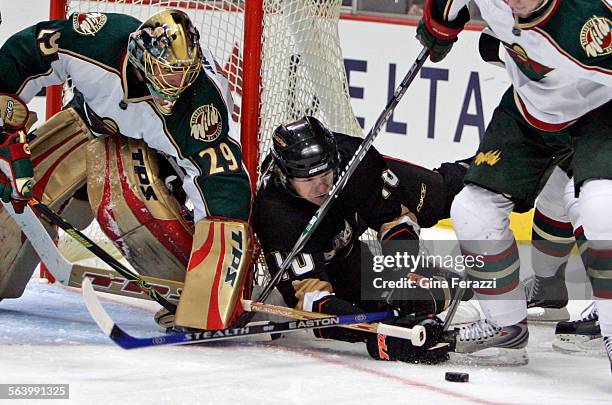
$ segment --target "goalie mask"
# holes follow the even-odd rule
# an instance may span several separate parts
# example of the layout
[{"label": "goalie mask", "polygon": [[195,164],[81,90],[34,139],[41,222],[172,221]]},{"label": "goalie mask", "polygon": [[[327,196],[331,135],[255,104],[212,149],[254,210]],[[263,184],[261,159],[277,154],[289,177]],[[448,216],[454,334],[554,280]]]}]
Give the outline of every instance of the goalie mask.
[{"label": "goalie mask", "polygon": [[153,15],[142,24],[139,29],[131,34],[128,41],[128,57],[130,62],[142,72],[147,82],[146,84],[158,109],[162,114],[169,115],[180,94],[189,86],[195,82],[201,70],[203,58],[199,42],[200,36],[187,14],[178,10],[165,10]]}]

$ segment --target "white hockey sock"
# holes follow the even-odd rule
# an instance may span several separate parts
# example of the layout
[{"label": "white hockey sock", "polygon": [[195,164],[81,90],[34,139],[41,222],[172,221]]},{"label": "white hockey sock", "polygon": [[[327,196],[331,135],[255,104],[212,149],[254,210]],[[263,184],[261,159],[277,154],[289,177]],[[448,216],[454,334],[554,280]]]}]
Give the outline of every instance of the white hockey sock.
[{"label": "white hockey sock", "polygon": [[500,327],[513,325],[518,323],[527,317],[526,299],[523,284],[520,282],[516,288],[506,293],[494,297],[480,294],[475,294],[487,320]]}]

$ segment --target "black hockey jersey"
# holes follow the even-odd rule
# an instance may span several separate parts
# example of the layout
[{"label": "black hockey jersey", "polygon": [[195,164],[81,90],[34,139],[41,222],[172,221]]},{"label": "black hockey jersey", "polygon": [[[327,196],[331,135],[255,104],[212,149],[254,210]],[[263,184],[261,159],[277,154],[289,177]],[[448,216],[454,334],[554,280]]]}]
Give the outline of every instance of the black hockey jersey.
[{"label": "black hockey jersey", "polygon": [[[334,283],[328,272],[329,268],[342,263],[356,246],[359,237],[368,227],[378,231],[381,225],[401,216],[402,204],[415,214],[421,227],[432,227],[441,219],[448,217],[452,198],[462,189],[462,176],[466,169],[456,164],[445,164],[446,170],[440,170],[447,173],[452,165],[451,175],[444,176],[437,171],[433,171],[399,160],[383,156],[372,147],[366,155],[300,254],[295,259],[278,287],[288,304],[293,306],[296,302],[290,281],[297,279],[316,278]],[[254,229],[266,255],[266,260],[271,273],[275,274],[284,259],[295,243],[318,208],[319,207],[291,193],[283,186],[273,169],[262,178],[256,199],[253,223]],[[334,133],[340,154],[340,173],[352,157],[362,139]],[[360,265],[351,261],[351,267]],[[354,268],[350,271],[358,272],[360,268]]]}]

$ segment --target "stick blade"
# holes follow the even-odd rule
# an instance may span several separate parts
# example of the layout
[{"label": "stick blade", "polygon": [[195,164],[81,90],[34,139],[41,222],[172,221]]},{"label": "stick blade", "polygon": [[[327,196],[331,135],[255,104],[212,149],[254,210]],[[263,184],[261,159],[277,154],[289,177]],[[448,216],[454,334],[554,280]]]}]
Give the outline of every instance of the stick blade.
[{"label": "stick blade", "polygon": [[88,277],[84,278],[81,286],[82,290],[82,295],[86,306],[91,316],[103,332],[110,337],[115,324],[109,315],[103,307],[99,299],[95,293],[91,280]]}]

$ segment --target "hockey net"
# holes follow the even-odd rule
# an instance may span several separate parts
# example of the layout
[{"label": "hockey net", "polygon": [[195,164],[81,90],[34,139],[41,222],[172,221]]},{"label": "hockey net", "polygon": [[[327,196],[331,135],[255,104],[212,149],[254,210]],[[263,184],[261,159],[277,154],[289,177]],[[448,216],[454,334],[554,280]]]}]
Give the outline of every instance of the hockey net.
[{"label": "hockey net", "polygon": [[[338,32],[341,0],[219,0],[203,1],[123,0],[51,0],[52,18],[65,18],[73,13],[90,12],[113,12],[129,14],[141,20],[165,8],[181,9],[189,15],[200,32],[203,47],[209,48],[229,79],[235,105],[232,117],[240,129],[245,161],[254,182],[258,178],[261,161],[269,151],[271,135],[276,126],[299,118],[306,114],[315,116],[335,131],[362,137],[362,131],[352,111]],[[103,239],[102,233],[94,227],[87,230],[94,239]],[[73,249],[74,244],[64,242],[64,248]],[[58,96],[55,112],[61,107]]]}]

